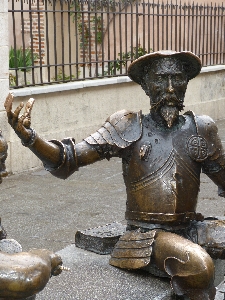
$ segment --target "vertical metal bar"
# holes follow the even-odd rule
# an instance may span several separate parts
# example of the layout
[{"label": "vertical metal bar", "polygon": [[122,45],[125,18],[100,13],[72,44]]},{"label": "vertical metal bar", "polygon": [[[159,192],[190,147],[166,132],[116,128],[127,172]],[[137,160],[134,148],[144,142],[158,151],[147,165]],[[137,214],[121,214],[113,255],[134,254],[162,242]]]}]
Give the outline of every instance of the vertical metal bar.
[{"label": "vertical metal bar", "polygon": [[209,26],[210,22],[210,11],[211,7],[209,6],[208,5],[207,16],[207,65],[211,64],[210,63],[210,24]]},{"label": "vertical metal bar", "polygon": [[185,3],[183,6],[183,12],[184,10],[183,17],[183,50],[186,50],[186,13],[187,7]]},{"label": "vertical metal bar", "polygon": [[164,40],[165,38],[164,33],[165,35],[164,30],[164,17],[165,11],[164,13],[165,6],[163,1],[161,6],[162,8],[161,7],[162,11],[162,48],[160,49],[164,49]]},{"label": "vertical metal bar", "polygon": [[198,49],[201,60],[202,60],[202,56],[203,58],[201,51],[202,37],[203,33],[202,26],[202,9],[203,9],[202,5],[200,5],[199,10],[200,10],[199,23],[199,44]]},{"label": "vertical metal bar", "polygon": [[217,15],[217,6],[215,2],[214,7],[214,23],[213,30],[214,28],[213,33],[214,40],[213,43],[213,63],[214,65],[217,64],[218,54],[218,49],[216,47],[216,39],[218,39],[217,33],[217,31],[218,33],[216,24],[217,18],[216,19]]},{"label": "vertical metal bar", "polygon": [[111,60],[110,41],[110,14],[109,1],[107,1],[107,26],[108,32],[107,37],[107,41],[108,57],[108,75],[111,75],[111,68],[112,64],[110,60]]},{"label": "vertical metal bar", "polygon": [[62,74],[62,81],[65,82],[65,66],[64,62],[65,64],[64,57],[65,53],[64,52],[64,7],[63,7],[64,5],[62,1],[60,1],[60,17],[61,33],[61,58]]},{"label": "vertical metal bar", "polygon": [[218,16],[217,31],[217,49],[218,55],[217,60],[217,64],[220,64],[221,62],[220,44],[221,38],[222,38],[220,33],[221,25],[222,27],[221,18],[221,6],[218,6]]},{"label": "vertical metal bar", "polygon": [[153,21],[152,24],[153,38],[153,47],[154,51],[157,51],[155,45],[155,0],[153,0],[153,5],[152,3],[153,7],[152,20]]},{"label": "vertical metal bar", "polygon": [[103,5],[103,1],[101,1],[101,57],[102,71],[102,75],[100,76],[104,77],[104,68],[105,62],[104,47],[104,29],[105,31],[104,26],[104,16],[103,11],[104,7]]},{"label": "vertical metal bar", "polygon": [[136,0],[136,14],[135,12],[136,18],[136,35],[135,33],[136,39],[136,44],[135,46],[136,48],[135,51],[136,49],[135,58],[139,57],[138,56],[138,52],[139,44],[138,46],[139,42],[139,34],[138,30],[139,24],[139,20],[138,5],[138,0]]},{"label": "vertical metal bar", "polygon": [[25,87],[27,85],[26,74],[27,69],[26,68],[26,49],[24,35],[24,16],[23,12],[24,10],[23,5],[23,1],[21,1],[21,20],[22,41],[23,58],[23,68],[21,68],[21,71],[23,71],[23,75],[24,83]]},{"label": "vertical metal bar", "polygon": [[159,9],[160,3],[159,5],[159,0],[158,0],[157,7],[157,51],[161,50],[160,49],[159,40]]},{"label": "vertical metal bar", "polygon": [[146,20],[145,15],[146,15],[145,10],[146,6],[145,8],[145,0],[143,0],[142,4],[143,6],[142,5],[143,9],[143,22],[142,20],[143,24],[143,41],[142,48],[143,46],[143,51],[145,51],[146,47],[145,35],[146,33],[146,23],[145,25]]},{"label": "vertical metal bar", "polygon": [[147,48],[148,54],[151,50],[151,33],[150,22],[151,18],[150,11],[150,5],[149,0],[148,0],[147,4],[148,6],[148,10],[147,14],[148,18],[147,16],[148,21],[147,19],[148,25],[148,31],[147,29],[148,35],[148,46]]},{"label": "vertical metal bar", "polygon": [[170,43],[171,41],[170,45],[170,49],[173,49],[173,5],[172,0],[171,1],[171,22],[170,26],[171,24],[170,28],[171,26],[170,35]]},{"label": "vertical metal bar", "polygon": [[[95,2],[95,16],[93,22],[94,20],[93,24],[94,22],[95,40],[94,38],[95,42],[95,53],[96,69],[96,75],[94,76],[98,77],[98,64],[99,66],[98,57],[98,13],[97,2]],[[91,41],[90,39],[89,44]],[[91,37],[90,38],[91,40]]]},{"label": "vertical metal bar", "polygon": [[182,46],[182,9],[181,0],[180,0],[179,7],[179,46],[178,50],[180,51],[183,50],[181,44]]},{"label": "vertical metal bar", "polygon": [[190,12],[191,6],[192,5],[188,4],[188,27],[187,42],[187,48],[189,51],[190,47],[189,49],[190,45],[189,47],[190,39]]},{"label": "vertical metal bar", "polygon": [[87,77],[86,76],[85,69],[86,61],[85,52],[85,48],[87,47],[86,43],[87,43],[89,36],[88,38],[89,33],[86,31],[85,33],[85,25],[87,26],[84,21],[84,5],[83,1],[79,2],[81,8],[80,13],[81,11],[81,19],[79,25],[81,29],[80,31],[81,41],[82,52],[83,62],[82,67],[83,65],[83,78]]},{"label": "vertical metal bar", "polygon": [[167,5],[166,20],[166,49],[170,48],[169,47],[169,42],[168,37],[169,31],[168,33],[169,29],[169,5],[168,0],[167,1]]},{"label": "vertical metal bar", "polygon": [[45,51],[46,55],[45,56],[47,67],[47,79],[49,84],[51,80],[50,71],[50,64],[49,47],[49,26],[48,13],[49,15],[50,11],[48,11],[48,3],[49,2],[45,1]]},{"label": "vertical metal bar", "polygon": [[[84,50],[85,56],[84,54],[85,65],[88,66],[88,77],[91,78],[92,76],[92,46],[94,47],[93,52],[94,53],[96,53],[96,30],[95,32],[96,26],[96,1],[94,4],[89,0],[87,2],[87,3],[83,2],[83,19],[82,24],[84,31],[84,43],[83,41],[84,46]],[[92,32],[91,29],[94,29],[94,38],[93,36],[94,45],[92,45]],[[87,11],[84,11],[85,7],[88,3],[88,8]],[[91,11],[94,10],[94,17],[91,16]],[[96,61],[96,54],[94,60]],[[92,27],[91,25],[92,22]],[[95,28],[90,28],[93,27]],[[97,70],[96,73],[97,75]]]},{"label": "vertical metal bar", "polygon": [[56,81],[58,76],[57,73],[58,75],[57,60],[57,39],[56,22],[56,0],[52,0],[53,6],[53,26],[54,42],[54,57],[55,73],[55,79]]},{"label": "vertical metal bar", "polygon": [[67,7],[67,18],[68,34],[68,56],[69,72],[69,77],[71,81],[73,79],[72,74],[72,65],[71,48],[72,48],[71,43],[71,27],[70,10],[70,3],[68,0]]},{"label": "vertical metal bar", "polygon": [[[128,14],[127,9],[128,5],[127,0],[125,0],[125,16],[124,14],[125,20],[125,42],[124,40],[125,46],[125,53],[129,52],[128,51],[128,39],[127,28],[128,30],[127,21],[128,23],[127,16]],[[126,54],[125,70],[126,75],[128,71],[128,59],[129,59]]]},{"label": "vertical metal bar", "polygon": [[43,77],[42,62],[42,58],[41,43],[42,39],[43,39],[41,34],[40,25],[40,5],[39,1],[37,1],[37,5],[38,21],[38,29],[39,41],[38,45],[39,43],[39,53],[40,69],[40,82],[43,83]]},{"label": "vertical metal bar", "polygon": [[222,62],[225,63],[225,29],[224,22],[225,24],[224,15],[225,8],[222,2],[222,6],[223,18],[222,16],[223,23],[222,21],[223,26],[222,27],[223,33],[222,37],[223,35],[223,41],[221,42],[222,46],[223,60]]},{"label": "vertical metal bar", "polygon": [[[114,50],[113,53],[114,66],[114,70],[113,75],[116,75],[116,66],[117,68],[116,63],[116,20],[115,22],[116,16],[116,8],[115,11],[113,13],[113,36],[114,40],[113,47],[114,45],[113,50]],[[115,4],[115,0],[114,1],[114,6]]]},{"label": "vertical metal bar", "polygon": [[74,17],[73,22],[74,22],[75,38],[75,47],[76,53],[75,57],[76,65],[76,78],[80,77],[79,76],[80,62],[80,39],[79,30],[80,12],[80,8],[79,4],[77,0],[75,0],[72,5],[71,7],[74,7],[72,15],[70,12],[70,15]]},{"label": "vertical metal bar", "polygon": [[29,12],[30,28],[30,46],[31,50],[32,66],[32,70],[31,68],[32,76],[32,84],[35,84],[34,67],[34,56],[33,39],[33,35],[32,31],[33,25],[33,20],[31,6],[31,1],[29,1]]},{"label": "vertical metal bar", "polygon": [[195,18],[195,31],[194,29],[195,35],[195,48],[194,53],[198,55],[199,55],[200,51],[199,52],[197,45],[198,47],[198,38],[199,40],[198,33],[198,18],[199,14],[198,9],[199,7],[197,2],[195,9],[195,14],[194,12]]},{"label": "vertical metal bar", "polygon": [[175,9],[175,49],[177,52],[177,43],[178,41],[177,36],[178,36],[177,31],[177,20],[178,16],[177,9],[177,0],[176,0]]},{"label": "vertical metal bar", "polygon": [[213,8],[212,3],[211,1],[210,14],[210,66],[212,63],[212,44],[213,40],[212,33],[212,12]]},{"label": "vertical metal bar", "polygon": [[206,13],[206,7],[204,2],[203,8],[203,12],[202,27],[202,51],[201,49],[202,55],[202,64],[204,67],[206,59],[205,58],[205,49],[206,51],[205,42],[205,35],[206,23],[205,25],[206,19],[205,17]]},{"label": "vertical metal bar", "polygon": [[221,23],[219,29],[220,27],[220,35],[219,33],[220,39],[220,64],[223,64],[225,62],[224,58],[225,52],[225,46],[224,48],[225,40],[225,36],[224,25],[225,27],[224,20],[224,9],[223,4],[222,2],[222,7],[220,7],[221,13]]},{"label": "vertical metal bar", "polygon": [[[119,53],[120,57],[120,61],[122,61],[122,32],[121,17],[122,10],[121,7],[121,0],[119,0],[119,13],[118,11],[119,15],[119,47],[120,51]],[[122,63],[120,63],[120,68],[119,73],[122,74]]]},{"label": "vertical metal bar", "polygon": [[195,5],[193,1],[192,6],[192,20],[191,35],[191,51],[194,52],[194,35],[195,29],[194,31],[195,19],[194,21],[195,15],[195,8],[194,4]]},{"label": "vertical metal bar", "polygon": [[131,2],[131,37],[130,35],[131,43],[131,47],[130,45],[131,49],[131,60],[132,62],[134,58],[133,57],[133,13],[134,15],[133,8],[133,2]]}]

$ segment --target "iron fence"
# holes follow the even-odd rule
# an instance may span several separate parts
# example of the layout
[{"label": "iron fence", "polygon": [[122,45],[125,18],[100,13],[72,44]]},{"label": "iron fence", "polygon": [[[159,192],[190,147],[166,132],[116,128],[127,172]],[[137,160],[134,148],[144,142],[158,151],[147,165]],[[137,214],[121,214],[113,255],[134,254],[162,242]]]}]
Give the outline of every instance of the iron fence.
[{"label": "iron fence", "polygon": [[220,64],[225,64],[225,25],[224,21],[225,11],[224,5],[212,5],[183,4],[179,2],[164,2],[144,0],[39,0],[9,0],[9,9],[10,51],[9,55],[10,85],[13,88],[36,85],[50,84],[89,79],[126,75],[129,64],[135,59],[143,54],[164,49],[169,49],[178,51],[187,50],[194,52],[200,57],[204,66]]}]

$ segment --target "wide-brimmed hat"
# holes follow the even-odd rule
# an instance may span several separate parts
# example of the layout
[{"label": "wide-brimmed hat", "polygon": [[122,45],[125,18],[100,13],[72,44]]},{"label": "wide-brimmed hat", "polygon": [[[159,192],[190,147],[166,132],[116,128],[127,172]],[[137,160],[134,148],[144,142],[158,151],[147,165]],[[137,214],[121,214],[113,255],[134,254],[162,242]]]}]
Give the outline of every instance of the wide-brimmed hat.
[{"label": "wide-brimmed hat", "polygon": [[182,64],[187,75],[188,80],[189,80],[195,77],[200,73],[202,65],[201,66],[201,61],[198,56],[191,52],[187,51],[178,52],[174,51],[166,50],[168,51],[163,51],[153,52],[142,56],[137,59],[133,62],[131,64],[128,69],[128,76],[135,82],[139,84],[141,84],[143,77],[145,74],[145,69],[144,71],[145,66],[152,64],[155,60],[157,60],[161,58],[172,57],[177,58]]}]

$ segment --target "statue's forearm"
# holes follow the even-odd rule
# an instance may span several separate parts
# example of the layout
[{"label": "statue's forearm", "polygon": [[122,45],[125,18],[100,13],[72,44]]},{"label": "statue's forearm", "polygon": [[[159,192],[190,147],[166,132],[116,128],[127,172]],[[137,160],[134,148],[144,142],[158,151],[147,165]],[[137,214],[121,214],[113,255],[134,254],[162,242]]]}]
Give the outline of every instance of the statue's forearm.
[{"label": "statue's forearm", "polygon": [[31,151],[46,165],[52,168],[57,168],[61,163],[63,159],[63,149],[59,149],[61,148],[56,144],[45,140],[41,138],[37,135],[33,144],[29,146],[28,146]]}]

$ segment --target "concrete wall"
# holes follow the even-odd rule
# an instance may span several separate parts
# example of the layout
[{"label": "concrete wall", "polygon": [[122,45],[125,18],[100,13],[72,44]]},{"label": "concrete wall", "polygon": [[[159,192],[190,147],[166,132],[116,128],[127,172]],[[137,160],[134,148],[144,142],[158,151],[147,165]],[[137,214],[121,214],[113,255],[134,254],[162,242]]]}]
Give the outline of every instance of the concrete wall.
[{"label": "concrete wall", "polygon": [[9,131],[9,127],[7,125],[7,121],[4,109],[4,101],[9,91],[9,82],[8,61],[8,8],[8,0],[2,0],[0,6],[0,54],[1,52],[0,59],[0,67],[1,65],[0,72],[0,128],[3,132],[4,136],[5,136],[9,137],[10,133]]},{"label": "concrete wall", "polygon": [[[78,143],[83,138],[97,130],[107,117],[116,111],[123,109],[127,109],[137,111],[142,109],[143,113],[149,113],[149,100],[143,91],[140,86],[130,81],[128,77],[115,78],[78,82],[39,87],[19,89],[13,91],[15,96],[14,108],[22,101],[27,101],[31,95],[36,99],[32,114],[32,126],[43,138],[48,139],[54,138],[59,139],[70,136],[74,137]],[[202,74],[189,82],[185,100],[186,110],[192,109],[197,114],[207,114],[216,120],[224,118],[225,104],[225,66],[203,68]],[[8,126],[2,127],[10,147],[9,157],[7,161],[7,167],[10,172],[21,172],[28,169],[40,167],[41,163],[36,158],[29,149],[23,147],[14,132]],[[2,116],[4,120],[6,116]]]}]

